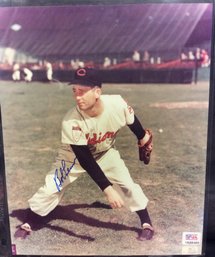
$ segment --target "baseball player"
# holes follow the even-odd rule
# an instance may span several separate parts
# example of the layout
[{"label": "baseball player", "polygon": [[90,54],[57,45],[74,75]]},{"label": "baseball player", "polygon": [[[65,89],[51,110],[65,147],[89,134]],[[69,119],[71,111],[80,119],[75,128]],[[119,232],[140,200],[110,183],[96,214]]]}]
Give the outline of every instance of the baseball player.
[{"label": "baseball player", "polygon": [[24,80],[27,82],[31,82],[32,80],[33,74],[31,70],[25,67],[23,69],[24,76]]},{"label": "baseball player", "polygon": [[49,82],[52,81],[53,77],[53,73],[52,64],[50,62],[46,61],[45,62],[46,73],[47,79]]},{"label": "baseball player", "polygon": [[17,63],[15,63],[13,67],[13,71],[12,76],[13,81],[20,81],[21,77],[20,69],[20,65]]},{"label": "baseball player", "polygon": [[[115,142],[118,131],[123,127],[127,125],[137,137],[140,151],[144,148],[147,157],[146,164],[150,159],[150,153],[152,149],[152,144],[150,132],[142,127],[131,106],[128,105],[120,95],[102,95],[102,83],[97,71],[90,68],[80,68],[75,71],[75,75],[74,79],[71,83],[73,92],[77,105],[76,107],[68,111],[62,122],[62,144],[52,170],[46,176],[45,183],[28,201],[32,212],[40,216],[45,216],[51,212],[59,203],[68,185],[75,181],[83,172],[87,172],[107,198],[107,200],[112,208],[120,208],[125,207],[132,212],[136,212],[140,219],[141,227],[141,232],[138,238],[140,240],[151,240],[154,234],[154,230],[147,209],[148,200],[140,186],[133,181],[125,164],[115,146]],[[20,228],[29,232],[34,228],[27,221]]]}]

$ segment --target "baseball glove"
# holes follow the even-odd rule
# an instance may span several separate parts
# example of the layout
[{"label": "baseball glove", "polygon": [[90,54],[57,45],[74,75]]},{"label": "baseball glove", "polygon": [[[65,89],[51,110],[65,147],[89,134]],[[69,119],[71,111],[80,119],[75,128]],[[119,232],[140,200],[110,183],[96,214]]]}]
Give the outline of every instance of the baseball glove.
[{"label": "baseball glove", "polygon": [[146,142],[144,146],[140,146],[140,144],[138,141],[139,151],[139,160],[144,162],[145,165],[149,164],[152,150],[152,138],[153,138],[151,130],[147,129],[146,132],[147,133],[148,133],[150,137],[149,138],[147,142]]}]

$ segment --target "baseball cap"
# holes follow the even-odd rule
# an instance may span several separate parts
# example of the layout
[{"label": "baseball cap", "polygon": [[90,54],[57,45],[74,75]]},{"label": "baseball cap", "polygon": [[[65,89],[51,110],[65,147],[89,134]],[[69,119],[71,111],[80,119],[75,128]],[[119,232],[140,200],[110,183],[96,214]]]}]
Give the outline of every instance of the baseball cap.
[{"label": "baseball cap", "polygon": [[95,86],[101,87],[102,85],[101,79],[100,79],[98,71],[92,68],[84,67],[86,68],[79,68],[75,71],[74,78],[68,85],[77,84],[85,86],[90,86],[94,87]]}]

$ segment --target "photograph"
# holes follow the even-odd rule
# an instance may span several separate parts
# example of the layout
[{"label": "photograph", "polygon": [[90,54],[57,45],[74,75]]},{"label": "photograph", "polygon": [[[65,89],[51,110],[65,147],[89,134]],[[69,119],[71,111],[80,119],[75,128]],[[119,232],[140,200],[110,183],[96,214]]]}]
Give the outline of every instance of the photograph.
[{"label": "photograph", "polygon": [[9,242],[11,255],[72,256],[120,256],[162,256],[187,255],[204,256],[206,247],[206,220],[208,164],[208,128],[211,85],[213,8],[212,2],[143,2],[126,3],[110,1],[100,3],[75,3],[58,5],[16,6],[0,6],[0,156],[1,172],[0,183],[3,189],[0,193],[0,219],[1,231],[6,231],[6,239],[1,237],[3,256],[5,240]]}]

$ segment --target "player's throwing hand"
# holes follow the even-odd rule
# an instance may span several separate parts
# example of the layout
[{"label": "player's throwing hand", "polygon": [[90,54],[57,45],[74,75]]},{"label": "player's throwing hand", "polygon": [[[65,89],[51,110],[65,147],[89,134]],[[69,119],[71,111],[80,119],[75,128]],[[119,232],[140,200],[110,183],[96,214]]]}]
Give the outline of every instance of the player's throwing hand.
[{"label": "player's throwing hand", "polygon": [[124,206],[124,202],[121,197],[118,193],[112,186],[108,186],[104,191],[105,194],[108,200],[108,201],[113,209],[122,208]]}]

